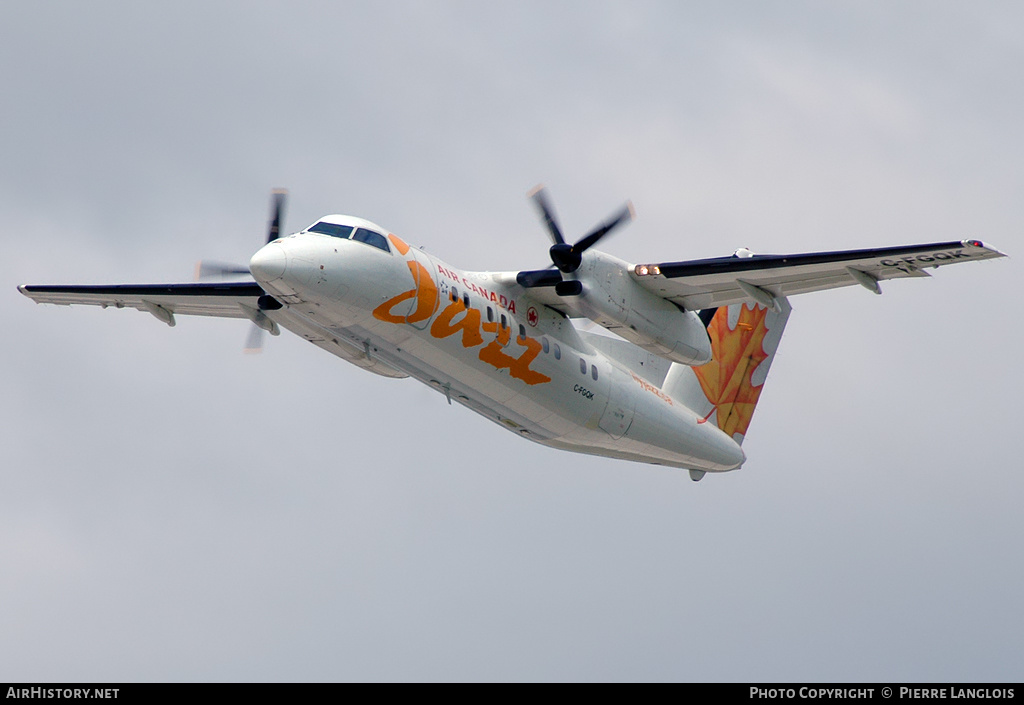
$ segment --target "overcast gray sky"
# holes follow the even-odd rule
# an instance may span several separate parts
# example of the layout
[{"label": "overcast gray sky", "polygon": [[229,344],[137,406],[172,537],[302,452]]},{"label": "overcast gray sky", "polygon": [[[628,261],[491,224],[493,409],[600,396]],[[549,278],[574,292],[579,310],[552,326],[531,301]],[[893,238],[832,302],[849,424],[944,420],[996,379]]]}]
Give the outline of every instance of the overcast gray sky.
[{"label": "overcast gray sky", "polygon": [[[1014,2],[454,3],[4,2],[0,7],[0,206],[4,232],[0,420],[0,680],[666,679],[671,680],[1021,680],[1024,645],[1020,432],[1022,330],[1019,298],[1024,147],[1021,136],[1024,5]],[[285,333],[258,356],[242,356],[247,323],[183,318],[173,330],[138,312],[37,306],[16,293],[16,284],[188,281],[197,258],[246,261],[264,238],[271,188],[291,189],[287,226],[295,230],[332,211],[363,216],[463,268],[520,270],[545,265],[547,238],[524,194],[539,181],[548,184],[566,230],[579,234],[632,197],[639,219],[604,248],[632,262],[723,256],[742,246],[761,252],[798,252],[980,238],[1019,258],[943,269],[930,280],[891,282],[879,298],[857,287],[799,298],[746,441],[747,466],[694,484],[684,472],[558,452],[527,443],[416,383],[374,377]]]}]

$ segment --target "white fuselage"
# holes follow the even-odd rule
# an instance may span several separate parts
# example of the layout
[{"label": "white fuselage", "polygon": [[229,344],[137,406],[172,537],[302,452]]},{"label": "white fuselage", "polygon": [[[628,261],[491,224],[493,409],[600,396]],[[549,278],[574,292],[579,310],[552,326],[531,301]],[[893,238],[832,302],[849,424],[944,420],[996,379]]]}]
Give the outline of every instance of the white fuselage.
[{"label": "white fuselage", "polygon": [[[358,365],[387,376],[415,378],[504,427],[538,443],[572,451],[704,471],[725,471],[739,467],[745,459],[739,444],[626,364],[590,344],[563,315],[535,300],[506,273],[464,272],[388,234],[388,251],[368,243],[305,231],[269,243],[252,258],[250,269],[263,288],[285,307],[264,312],[281,326]],[[331,216],[339,222],[386,231],[358,218]]]}]

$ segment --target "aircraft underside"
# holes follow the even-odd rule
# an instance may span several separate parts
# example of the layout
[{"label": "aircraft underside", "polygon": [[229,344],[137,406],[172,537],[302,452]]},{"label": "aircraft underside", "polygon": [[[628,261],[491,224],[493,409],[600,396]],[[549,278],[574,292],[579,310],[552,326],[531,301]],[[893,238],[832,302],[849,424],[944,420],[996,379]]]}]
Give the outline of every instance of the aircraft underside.
[{"label": "aircraft underside", "polygon": [[[660,433],[660,429],[645,428],[652,413],[644,414],[644,404],[640,404],[622,435],[616,438],[599,426],[600,417],[607,411],[609,399],[599,398],[600,410],[583,421],[564,415],[565,405],[546,405],[523,393],[509,393],[508,387],[519,384],[497,370],[488,373],[490,384],[466,384],[466,369],[454,369],[452,352],[403,330],[404,335],[384,338],[357,324],[341,325],[315,321],[317,313],[312,306],[303,314],[301,303],[269,314],[278,324],[335,355],[377,374],[393,377],[412,377],[445,396],[450,403],[458,403],[521,437],[556,449],[626,460],[708,472],[721,472],[739,467],[745,458],[740,447],[713,426],[703,427],[696,423],[697,415],[687,408],[682,415],[693,420],[691,433],[718,437],[706,446],[714,450],[709,457],[658,447],[639,439]],[[618,368],[611,359],[601,356],[606,370]],[[573,380],[559,380],[566,390],[579,385]],[[652,396],[651,406],[665,404],[663,399]],[[484,393],[489,389],[497,391],[491,395]],[[686,435],[680,427],[680,439]]]}]

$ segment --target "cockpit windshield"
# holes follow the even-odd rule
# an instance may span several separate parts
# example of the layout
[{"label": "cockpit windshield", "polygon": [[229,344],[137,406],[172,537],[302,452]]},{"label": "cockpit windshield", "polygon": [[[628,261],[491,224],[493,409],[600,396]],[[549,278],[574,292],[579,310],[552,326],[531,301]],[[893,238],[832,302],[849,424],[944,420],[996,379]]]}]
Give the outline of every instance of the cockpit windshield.
[{"label": "cockpit windshield", "polygon": [[374,231],[364,228],[360,228],[353,234],[351,239],[371,245],[387,252],[391,251],[384,236]]},{"label": "cockpit windshield", "polygon": [[361,227],[357,229],[352,226],[342,225],[321,221],[309,228],[308,232],[318,233],[345,239],[349,239],[370,245],[386,252],[391,251],[386,238],[378,232]]},{"label": "cockpit windshield", "polygon": [[341,238],[346,239],[350,236],[354,229],[352,226],[339,225],[321,221],[309,228],[309,232],[319,233]]}]

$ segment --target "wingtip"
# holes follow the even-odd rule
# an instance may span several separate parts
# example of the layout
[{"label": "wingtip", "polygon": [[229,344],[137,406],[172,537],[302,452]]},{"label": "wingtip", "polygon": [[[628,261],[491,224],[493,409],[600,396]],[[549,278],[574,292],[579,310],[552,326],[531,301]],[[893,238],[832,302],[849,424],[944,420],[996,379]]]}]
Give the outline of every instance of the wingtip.
[{"label": "wingtip", "polygon": [[543,183],[539,183],[527,193],[527,198],[535,198],[540,192],[544,191],[546,187]]},{"label": "wingtip", "polygon": [[972,247],[985,250],[994,253],[995,256],[1000,257],[1008,257],[1007,254],[997,249],[989,244],[977,239],[967,239],[960,242],[964,247]]}]

